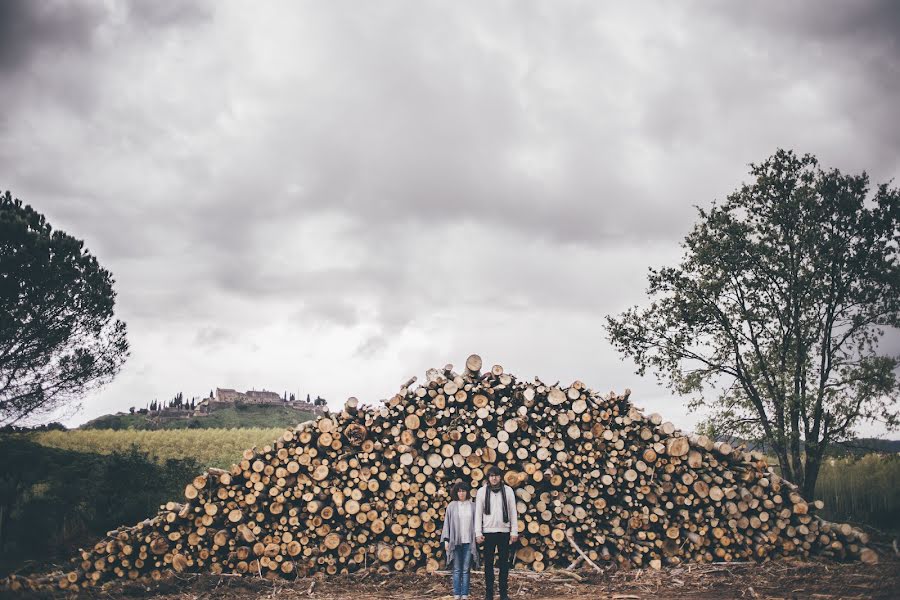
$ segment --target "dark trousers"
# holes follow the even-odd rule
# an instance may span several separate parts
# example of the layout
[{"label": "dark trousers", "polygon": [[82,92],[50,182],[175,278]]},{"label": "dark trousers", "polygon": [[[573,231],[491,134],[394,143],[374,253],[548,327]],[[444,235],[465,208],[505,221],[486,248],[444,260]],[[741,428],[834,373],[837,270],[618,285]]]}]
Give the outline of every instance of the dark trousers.
[{"label": "dark trousers", "polygon": [[509,550],[510,532],[486,533],[484,534],[484,561],[485,595],[488,599],[493,598],[494,576],[494,561],[495,551],[498,556],[499,577],[498,588],[500,599],[505,600],[508,596]]}]

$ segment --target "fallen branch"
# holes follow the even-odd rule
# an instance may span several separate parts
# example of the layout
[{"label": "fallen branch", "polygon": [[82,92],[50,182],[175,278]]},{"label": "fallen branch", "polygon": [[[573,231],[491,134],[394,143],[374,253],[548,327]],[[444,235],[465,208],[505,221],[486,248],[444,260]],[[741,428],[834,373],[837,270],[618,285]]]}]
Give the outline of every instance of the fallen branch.
[{"label": "fallen branch", "polygon": [[583,581],[582,577],[576,573],[566,570],[552,570],[547,572],[557,575],[561,575],[575,580],[579,582]]},{"label": "fallen branch", "polygon": [[587,557],[580,547],[578,546],[573,537],[570,530],[566,532],[566,538],[582,559],[592,567],[599,573],[603,573],[603,570]]}]

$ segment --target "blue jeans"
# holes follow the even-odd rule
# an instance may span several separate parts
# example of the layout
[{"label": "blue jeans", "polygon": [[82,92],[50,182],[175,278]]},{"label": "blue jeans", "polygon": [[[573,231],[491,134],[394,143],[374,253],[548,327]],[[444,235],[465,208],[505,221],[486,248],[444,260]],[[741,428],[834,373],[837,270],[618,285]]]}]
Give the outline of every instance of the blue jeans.
[{"label": "blue jeans", "polygon": [[472,557],[470,544],[466,543],[456,545],[454,549],[454,557],[452,567],[453,596],[468,596],[470,585],[470,566]]}]

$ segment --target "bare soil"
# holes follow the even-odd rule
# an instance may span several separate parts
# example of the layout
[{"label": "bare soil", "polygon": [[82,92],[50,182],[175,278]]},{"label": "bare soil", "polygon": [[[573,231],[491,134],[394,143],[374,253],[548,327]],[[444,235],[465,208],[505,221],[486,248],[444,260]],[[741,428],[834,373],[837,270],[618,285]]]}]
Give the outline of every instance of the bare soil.
[{"label": "bare soil", "polygon": [[[658,571],[610,569],[601,574],[590,570],[581,570],[574,574],[554,571],[539,574],[525,571],[512,571],[510,579],[510,599],[561,600],[725,599],[734,598],[754,600],[776,598],[799,599],[900,599],[900,559],[885,556],[879,565],[846,564],[823,561],[778,560],[762,564],[745,563],[690,565]],[[356,600],[411,600],[421,598],[451,599],[449,575],[441,573],[429,575],[364,573],[327,578],[317,577],[274,582],[258,578],[181,574],[156,583],[121,582],[82,592],[79,597],[115,600],[134,598],[166,600],[253,600],[271,599]],[[472,574],[471,599],[478,600],[484,597],[483,574],[477,571]],[[32,592],[1,596],[24,598],[59,598],[72,595],[63,593]]]}]

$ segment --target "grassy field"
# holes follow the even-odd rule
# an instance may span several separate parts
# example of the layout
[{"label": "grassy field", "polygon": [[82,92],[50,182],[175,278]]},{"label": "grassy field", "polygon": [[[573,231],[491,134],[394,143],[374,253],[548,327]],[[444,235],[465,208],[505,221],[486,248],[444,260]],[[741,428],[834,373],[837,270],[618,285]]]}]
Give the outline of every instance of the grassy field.
[{"label": "grassy field", "polygon": [[148,430],[171,429],[215,429],[288,427],[313,418],[315,414],[287,406],[256,405],[238,404],[232,407],[221,408],[206,416],[182,418],[159,418],[157,412],[151,415],[133,414],[122,414],[104,415],[85,424],[79,429]]},{"label": "grassy field", "polygon": [[891,532],[900,532],[900,454],[870,454],[859,458],[827,459],[820,472],[816,488],[815,497],[825,502],[825,508],[821,515],[830,520],[862,523]]},{"label": "grassy field", "polygon": [[211,466],[225,468],[240,460],[243,450],[254,447],[261,447],[272,442],[284,433],[285,427],[270,427],[268,428],[162,430],[153,431],[141,430],[87,430],[51,431],[26,434],[28,439],[41,446],[82,453],[108,454],[129,452],[133,447],[158,463],[164,463],[168,460],[191,459],[204,468]]}]

